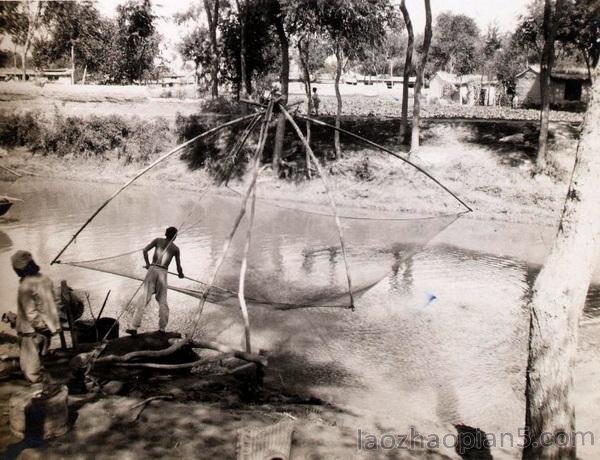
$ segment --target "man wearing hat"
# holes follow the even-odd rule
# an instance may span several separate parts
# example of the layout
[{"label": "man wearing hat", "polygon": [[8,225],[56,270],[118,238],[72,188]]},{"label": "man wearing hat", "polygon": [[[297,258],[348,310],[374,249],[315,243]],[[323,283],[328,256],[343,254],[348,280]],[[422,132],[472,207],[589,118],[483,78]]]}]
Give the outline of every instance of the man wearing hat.
[{"label": "man wearing hat", "polygon": [[60,323],[58,309],[54,298],[52,282],[39,272],[40,268],[34,261],[30,252],[19,250],[12,255],[11,260],[13,268],[20,279],[20,283],[18,291],[18,305],[16,325],[16,329],[20,339],[20,367],[26,379],[31,383],[41,382],[42,377],[42,367],[40,355],[50,344],[50,338],[60,330]]}]

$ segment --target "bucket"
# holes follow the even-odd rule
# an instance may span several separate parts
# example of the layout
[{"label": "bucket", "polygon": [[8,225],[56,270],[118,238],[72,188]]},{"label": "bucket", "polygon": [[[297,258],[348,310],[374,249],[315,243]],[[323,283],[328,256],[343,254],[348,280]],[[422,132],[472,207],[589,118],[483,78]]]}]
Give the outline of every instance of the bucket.
[{"label": "bucket", "polygon": [[119,337],[119,325],[118,321],[114,318],[106,317],[97,319],[96,326],[98,331],[99,339],[102,340],[106,334],[110,331],[109,335],[106,337],[108,340],[115,339]]},{"label": "bucket", "polygon": [[37,384],[27,388],[10,398],[9,405],[9,417],[11,433],[21,439],[51,439],[65,434],[68,430],[68,408],[67,404],[68,388],[62,384],[58,390],[46,398],[42,393],[41,385]]},{"label": "bucket", "polygon": [[79,343],[93,343],[101,341],[110,330],[110,332],[107,339],[113,339],[118,338],[119,332],[119,325],[116,319],[108,317],[104,317],[97,320],[95,324],[93,320],[80,320],[75,322],[75,326],[77,331],[77,335]]}]

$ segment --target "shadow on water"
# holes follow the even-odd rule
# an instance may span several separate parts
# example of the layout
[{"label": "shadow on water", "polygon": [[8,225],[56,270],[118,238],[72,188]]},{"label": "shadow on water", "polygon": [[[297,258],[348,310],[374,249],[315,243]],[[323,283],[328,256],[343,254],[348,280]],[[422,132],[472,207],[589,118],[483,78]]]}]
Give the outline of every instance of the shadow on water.
[{"label": "shadow on water", "polygon": [[0,252],[4,252],[8,250],[12,247],[13,243],[9,235],[4,232],[0,230]]}]

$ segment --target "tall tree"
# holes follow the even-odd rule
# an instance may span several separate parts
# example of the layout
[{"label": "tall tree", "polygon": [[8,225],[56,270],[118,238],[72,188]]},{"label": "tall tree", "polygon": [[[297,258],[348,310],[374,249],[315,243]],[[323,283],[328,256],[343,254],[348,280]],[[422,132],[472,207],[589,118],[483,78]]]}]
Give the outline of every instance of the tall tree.
[{"label": "tall tree", "polygon": [[19,2],[0,2],[0,20],[2,28],[2,32],[6,34],[10,37],[13,47],[13,63],[14,67],[17,67],[18,48],[24,45],[28,30],[28,20],[23,10],[22,4]]},{"label": "tall tree", "polygon": [[205,28],[200,26],[194,28],[183,36],[181,41],[177,46],[177,50],[184,61],[191,61],[194,65],[194,80],[197,91],[199,89],[200,68],[211,65],[212,54],[210,50],[210,42],[208,30]]},{"label": "tall tree", "polygon": [[[557,27],[557,17],[556,19],[558,5],[552,0],[545,0],[544,9],[543,31],[544,43],[541,57],[540,76],[541,112],[540,110],[540,131],[538,141],[538,149],[536,163],[537,172],[546,171],[548,161],[547,154],[548,150],[547,147],[550,106],[552,98],[551,87],[551,73],[555,58],[554,45],[556,37]],[[559,2],[562,0],[555,0]]]},{"label": "tall tree", "polygon": [[[592,69],[596,67],[600,58],[600,21],[600,3],[596,0],[576,0],[572,2],[563,3],[563,8],[559,20],[562,19],[562,28],[559,22],[558,39],[561,43],[568,43],[579,51],[580,55],[588,70],[590,79],[592,81]],[[563,12],[567,10],[566,14]]]},{"label": "tall tree", "polygon": [[579,324],[594,266],[598,258],[600,246],[600,196],[598,192],[597,179],[600,175],[600,135],[598,121],[600,117],[600,80],[595,79],[576,154],[575,163],[556,238],[549,256],[535,281],[530,304],[530,325],[529,354],[526,385],[526,420],[527,444],[523,452],[523,458],[576,459],[575,412],[573,401],[573,373],[576,357]]},{"label": "tall tree", "polygon": [[474,19],[466,15],[443,12],[436,17],[435,36],[431,44],[430,57],[432,65],[435,70],[443,70],[461,75],[471,73],[481,66],[481,39],[479,29]]},{"label": "tall tree", "polygon": [[402,101],[401,118],[401,126],[400,135],[402,142],[406,142],[406,139],[408,131],[408,109],[409,87],[409,82],[412,71],[413,62],[414,35],[411,18],[406,5],[405,0],[402,0],[400,7],[407,31],[408,39],[403,75]]},{"label": "tall tree", "polygon": [[27,57],[36,31],[40,24],[40,20],[42,16],[43,10],[46,5],[45,2],[34,0],[24,0],[23,2],[25,14],[27,18],[27,23],[28,23],[26,36],[22,51],[22,68],[23,82],[26,78],[27,64]]},{"label": "tall tree", "polygon": [[[281,101],[286,105],[288,100],[289,78],[290,65],[289,54],[289,40],[285,25],[285,13],[281,5],[279,0],[274,0],[272,3],[271,16],[279,41],[281,61],[280,71]],[[284,113],[279,113],[278,118],[275,136],[275,142],[273,151],[272,166],[273,171],[277,174],[279,170],[285,135],[286,119]]]},{"label": "tall tree", "polygon": [[107,45],[106,41],[107,20],[101,16],[94,4],[90,1],[82,2],[49,2],[44,12],[43,19],[44,27],[48,32],[47,37],[36,40],[33,44],[33,58],[36,65],[41,66],[49,66],[56,63],[69,64],[73,71],[71,82],[75,83],[75,75],[76,63],[78,64],[82,73],[95,73],[101,68],[104,57],[104,51]]},{"label": "tall tree", "polygon": [[242,84],[241,89],[242,97],[245,98],[251,93],[251,90],[246,83],[248,81],[246,57],[247,53],[246,46],[246,33],[248,13],[248,7],[247,0],[236,0],[238,19],[240,26],[240,76]]},{"label": "tall tree", "polygon": [[[343,69],[349,60],[365,56],[370,49],[377,47],[381,44],[385,35],[386,26],[391,12],[389,0],[331,0],[327,1],[309,0],[302,0],[297,2],[299,7],[314,11],[318,24],[330,43],[336,58],[335,82],[334,86],[337,103],[335,125],[339,128],[341,123],[342,105],[342,99],[339,85]],[[339,131],[334,131],[334,144],[337,159],[342,155]]]},{"label": "tall tree", "polygon": [[208,23],[209,34],[211,45],[212,60],[211,67],[211,97],[214,99],[218,98],[218,79],[220,60],[219,44],[217,35],[220,13],[220,0],[203,0]]},{"label": "tall tree", "polygon": [[111,47],[119,58],[112,76],[118,83],[124,81],[130,83],[136,82],[141,85],[145,75],[151,72],[154,66],[154,62],[159,53],[159,44],[160,38],[156,30],[155,23],[156,17],[152,12],[151,0],[144,0],[140,2],[129,0],[128,2],[117,7],[117,28],[113,43]]},{"label": "tall tree", "polygon": [[[483,39],[482,48],[482,56],[483,56],[481,72],[481,88],[483,88],[484,76],[491,80],[492,78],[492,70],[497,61],[496,56],[500,51],[502,47],[502,42],[499,29],[496,23],[488,25],[486,33]],[[481,102],[485,105],[489,104],[490,91],[487,91],[487,100]]]},{"label": "tall tree", "polygon": [[[246,0],[246,13],[244,17],[244,52],[242,52],[242,25],[238,11],[229,10],[223,16],[220,25],[222,52],[221,70],[223,77],[231,81],[237,94],[244,92],[250,96],[254,91],[253,82],[272,72],[278,66],[280,59],[277,49],[278,40],[273,27],[270,13],[268,9],[258,7],[261,0]],[[242,76],[242,60],[245,66],[245,72]]]},{"label": "tall tree", "polygon": [[[326,59],[330,53],[329,47],[320,38],[316,33],[308,34],[304,31],[297,39],[297,44],[298,56],[302,73],[302,81],[304,85],[305,93],[307,100],[307,112],[309,115],[313,113],[312,91],[312,81],[316,72],[324,66]],[[311,124],[310,120],[306,120],[306,136],[307,142],[310,146],[311,134]],[[310,158],[308,149],[305,149],[307,170],[306,171],[307,177],[310,178]]]},{"label": "tall tree", "polygon": [[187,32],[183,35],[181,40],[177,45],[177,49],[184,62],[192,62],[194,65],[194,78],[197,92],[199,88],[200,70],[202,68],[202,75],[207,77],[206,70],[211,68],[213,56],[210,35],[205,23],[204,13],[204,9],[199,2],[190,3],[190,5],[185,11],[174,14],[173,18],[176,24],[182,26],[187,26]]},{"label": "tall tree", "polygon": [[[561,61],[585,64],[591,76],[591,69],[595,67],[600,56],[600,42],[597,38],[600,34],[600,3],[596,0],[564,0],[561,5],[560,10],[555,19],[557,29],[556,33],[555,50],[556,60]],[[544,0],[536,0],[531,3],[526,13],[521,19],[515,32],[516,42],[528,51],[528,58],[530,62],[540,62],[544,43],[544,22],[545,4]]]},{"label": "tall tree", "polygon": [[429,48],[431,44],[432,36],[432,15],[431,11],[430,0],[424,0],[425,4],[426,19],[423,43],[421,54],[421,60],[417,69],[417,73],[414,91],[413,116],[412,125],[411,148],[411,152],[419,148],[420,124],[420,102],[421,90],[423,85],[424,73],[428,58]]},{"label": "tall tree", "polygon": [[516,33],[506,34],[501,40],[501,47],[495,55],[494,61],[491,64],[491,68],[498,79],[501,82],[506,95],[505,103],[510,103],[516,91],[517,75],[523,71],[527,66],[527,52],[519,41]]}]

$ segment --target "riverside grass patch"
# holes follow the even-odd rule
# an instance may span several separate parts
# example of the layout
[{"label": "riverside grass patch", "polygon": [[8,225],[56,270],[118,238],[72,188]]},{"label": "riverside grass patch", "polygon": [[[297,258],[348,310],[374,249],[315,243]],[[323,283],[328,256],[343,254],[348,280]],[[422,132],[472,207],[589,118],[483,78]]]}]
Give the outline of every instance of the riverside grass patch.
[{"label": "riverside grass patch", "polygon": [[175,138],[172,128],[167,121],[161,118],[146,120],[135,118],[127,118],[115,115],[101,116],[65,116],[58,114],[48,118],[34,112],[19,114],[0,115],[0,145],[6,148],[26,147],[37,153],[62,157],[104,158],[109,159],[116,158],[126,163],[139,162],[146,162],[158,153],[172,146]]}]

